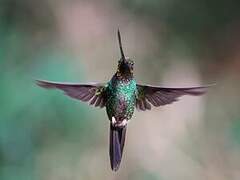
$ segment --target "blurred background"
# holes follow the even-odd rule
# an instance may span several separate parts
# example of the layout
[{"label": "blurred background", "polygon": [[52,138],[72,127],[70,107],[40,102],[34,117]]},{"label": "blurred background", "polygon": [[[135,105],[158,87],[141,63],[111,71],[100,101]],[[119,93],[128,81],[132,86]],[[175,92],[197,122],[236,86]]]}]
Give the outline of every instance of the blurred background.
[{"label": "blurred background", "polygon": [[[238,180],[240,176],[240,83],[240,10],[240,1],[236,0],[129,0],[104,0],[100,1],[56,0],[0,0],[0,165],[0,180],[74,180],[111,179],[120,180],[124,179],[139,180]],[[128,127],[127,138],[124,155],[120,170],[116,174],[110,170],[108,151],[108,139],[109,123],[104,109],[97,109],[67,97],[58,91],[47,91],[36,86],[33,79],[43,79],[55,81],[84,82],[107,82],[116,70],[117,62],[120,57],[116,34],[118,26],[121,31],[125,54],[135,60],[135,77],[139,83],[176,87],[194,86],[216,82],[216,86],[211,88],[206,95],[199,97],[182,97],[179,102],[146,112],[136,112]]]}]

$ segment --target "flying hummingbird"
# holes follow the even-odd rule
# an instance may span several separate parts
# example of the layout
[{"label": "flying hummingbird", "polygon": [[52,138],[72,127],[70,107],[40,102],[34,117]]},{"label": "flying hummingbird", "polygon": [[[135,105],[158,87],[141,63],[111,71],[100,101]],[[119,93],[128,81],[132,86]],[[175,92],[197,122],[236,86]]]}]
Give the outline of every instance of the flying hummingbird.
[{"label": "flying hummingbird", "polygon": [[181,88],[169,88],[156,86],[137,84],[133,76],[134,62],[130,58],[125,56],[123,51],[120,32],[119,29],[117,33],[121,56],[118,65],[117,71],[108,83],[88,83],[84,84],[51,82],[42,80],[37,80],[37,85],[49,89],[59,89],[65,92],[66,95],[84,102],[89,102],[90,105],[101,108],[105,107],[110,124],[109,152],[111,168],[114,172],[118,170],[121,162],[124,146],[127,127],[128,122],[132,118],[135,108],[136,108],[142,111],[151,110],[151,106],[159,107],[173,102],[178,100],[178,97],[185,95],[189,95],[198,96],[204,94],[209,86],[205,86]]}]

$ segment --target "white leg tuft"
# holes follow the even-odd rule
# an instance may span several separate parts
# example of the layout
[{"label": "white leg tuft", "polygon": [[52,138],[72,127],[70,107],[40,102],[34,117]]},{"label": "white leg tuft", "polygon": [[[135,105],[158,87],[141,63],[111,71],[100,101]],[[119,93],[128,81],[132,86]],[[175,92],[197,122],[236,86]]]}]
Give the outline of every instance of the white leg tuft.
[{"label": "white leg tuft", "polygon": [[111,120],[112,125],[115,125],[116,124],[116,120],[115,117],[112,117],[112,122]]}]

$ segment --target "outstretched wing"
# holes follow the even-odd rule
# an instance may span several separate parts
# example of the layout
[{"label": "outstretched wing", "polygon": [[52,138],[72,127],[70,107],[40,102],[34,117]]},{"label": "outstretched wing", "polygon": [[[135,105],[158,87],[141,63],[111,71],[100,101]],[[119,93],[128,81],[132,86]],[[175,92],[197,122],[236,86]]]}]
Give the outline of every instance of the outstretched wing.
[{"label": "outstretched wing", "polygon": [[185,95],[189,95],[198,96],[203,94],[206,92],[207,88],[211,86],[212,85],[206,86],[195,87],[183,88],[169,88],[153,86],[145,85],[141,85],[137,84],[137,91],[136,104],[136,108],[141,110],[143,111],[152,109],[151,108],[151,104],[156,107],[162,106],[164,105],[173,103],[173,102],[178,100],[178,97]]},{"label": "outstretched wing", "polygon": [[100,108],[104,107],[106,103],[106,99],[105,84],[82,84],[64,83],[60,83],[47,81],[41,80],[37,80],[37,85],[39,85],[41,87],[48,89],[59,89],[65,92],[65,94],[71,97],[72,98],[77,99],[84,102],[89,102],[90,105],[94,105],[96,107],[100,107]]}]

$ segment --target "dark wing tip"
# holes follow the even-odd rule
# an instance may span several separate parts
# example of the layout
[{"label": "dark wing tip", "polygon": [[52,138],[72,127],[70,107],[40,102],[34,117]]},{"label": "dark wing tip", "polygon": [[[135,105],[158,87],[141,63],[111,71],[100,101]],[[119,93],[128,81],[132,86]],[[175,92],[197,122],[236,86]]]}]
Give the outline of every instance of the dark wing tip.
[{"label": "dark wing tip", "polygon": [[43,88],[47,88],[48,89],[52,88],[56,88],[55,84],[53,83],[42,80],[35,80],[37,85]]},{"label": "dark wing tip", "polygon": [[185,93],[190,95],[197,96],[202,95],[206,93],[208,88],[206,87],[200,87],[198,88],[188,89],[184,91]]},{"label": "dark wing tip", "polygon": [[190,95],[197,96],[205,94],[209,88],[216,85],[216,83],[214,84],[212,84],[204,86],[190,88],[185,90],[184,92]]},{"label": "dark wing tip", "polygon": [[39,80],[35,80],[36,84],[41,87],[45,88],[49,88],[48,82],[47,84],[45,81]]}]

